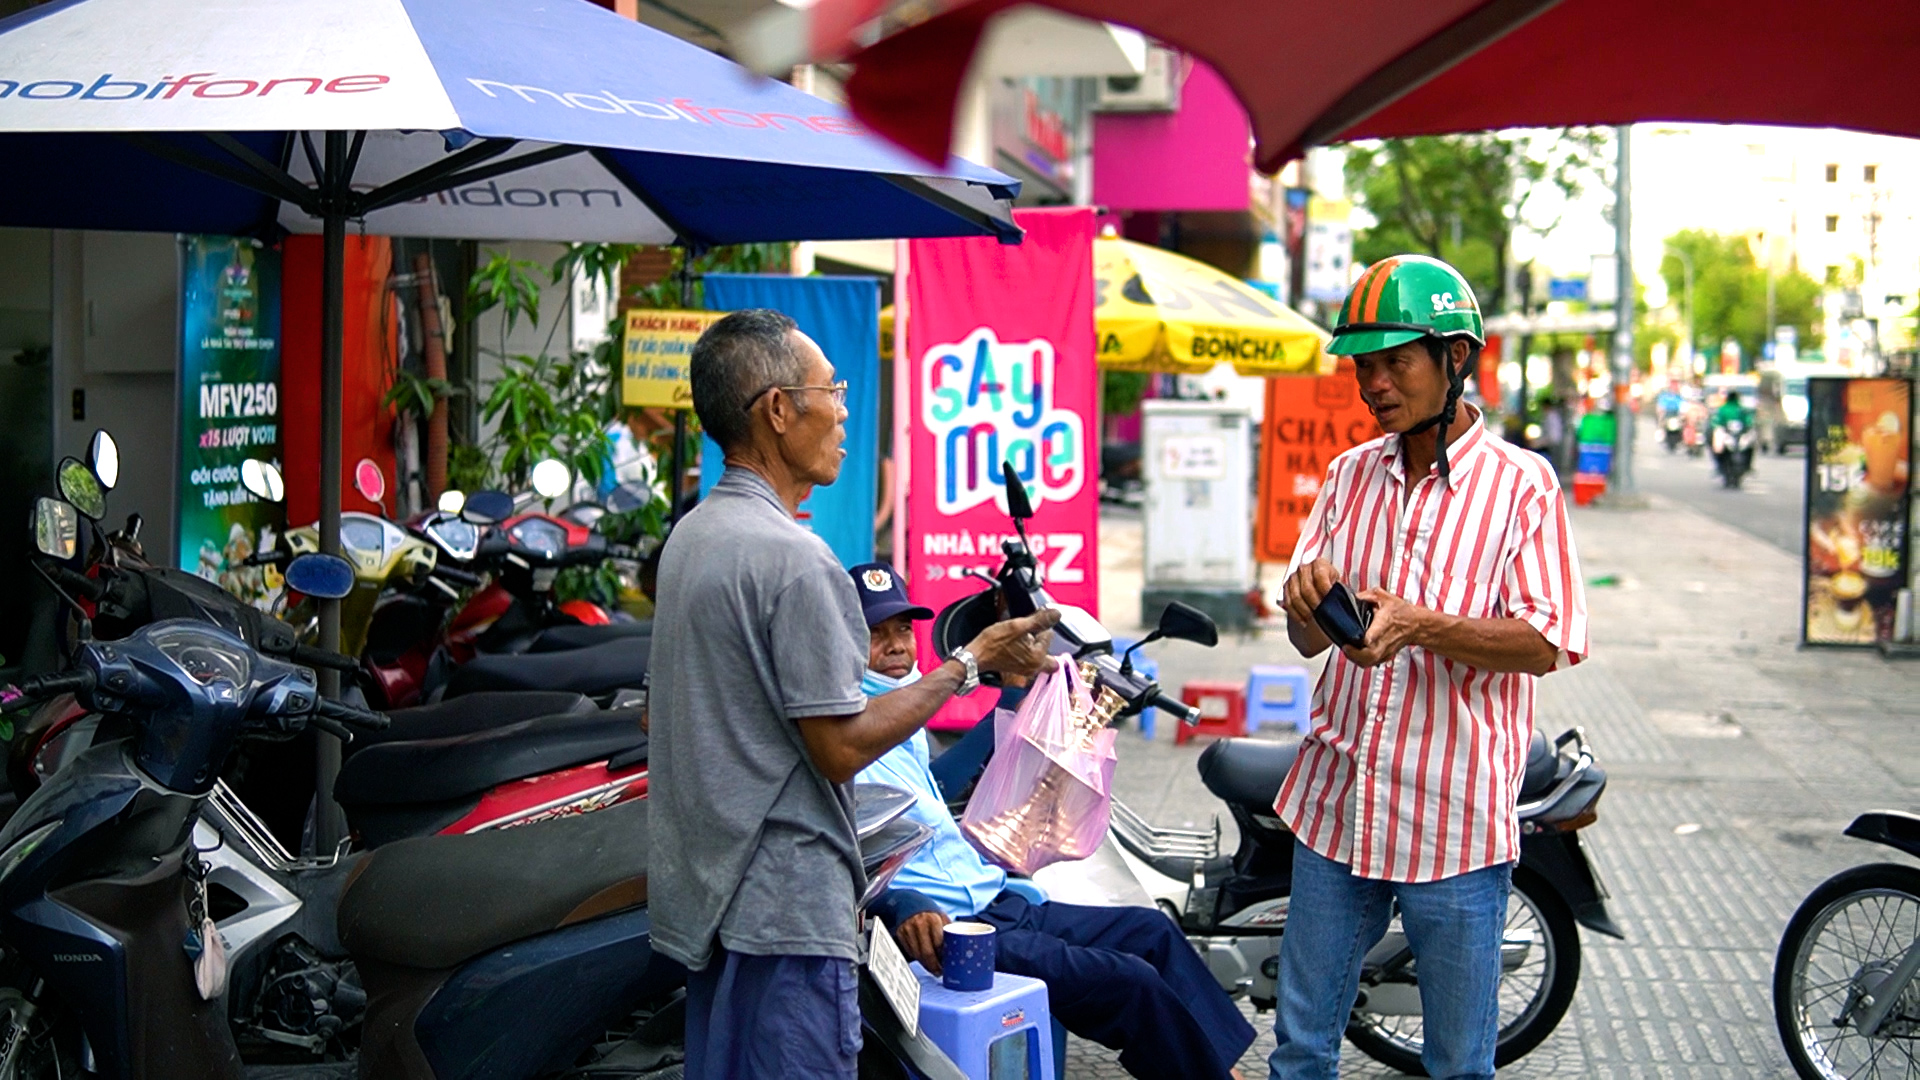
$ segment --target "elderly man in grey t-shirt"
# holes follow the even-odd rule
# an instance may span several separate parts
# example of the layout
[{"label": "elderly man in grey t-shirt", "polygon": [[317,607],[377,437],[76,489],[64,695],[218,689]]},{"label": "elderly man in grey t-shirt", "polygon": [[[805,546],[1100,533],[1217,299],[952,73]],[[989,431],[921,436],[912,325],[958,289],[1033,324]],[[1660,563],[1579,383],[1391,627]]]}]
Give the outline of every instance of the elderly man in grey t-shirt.
[{"label": "elderly man in grey t-shirt", "polygon": [[794,519],[811,488],[835,481],[843,458],[845,387],[818,346],[778,311],[752,310],[730,313],[704,332],[691,354],[692,401],[702,424],[726,454],[726,472],[705,501],[678,524],[664,548],[658,578],[651,703],[651,898],[656,948],[689,967],[686,1076],[693,1080],[855,1078],[861,1037],[857,987],[857,896],[864,883],[849,784],[859,771],[917,730],[951,695],[971,691],[983,670],[1029,675],[1046,666],[1046,632],[1058,619],[1053,611],[992,626],[914,685],[868,700],[860,689],[868,655],[868,632],[852,582],[825,543]]}]

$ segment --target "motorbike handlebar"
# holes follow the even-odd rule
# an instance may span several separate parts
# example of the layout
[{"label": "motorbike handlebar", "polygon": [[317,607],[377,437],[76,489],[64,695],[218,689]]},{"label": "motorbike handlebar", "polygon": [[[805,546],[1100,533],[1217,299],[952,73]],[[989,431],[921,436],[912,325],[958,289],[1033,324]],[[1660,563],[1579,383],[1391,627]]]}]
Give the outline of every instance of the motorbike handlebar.
[{"label": "motorbike handlebar", "polygon": [[344,703],[323,698],[319,700],[315,708],[314,722],[325,730],[331,731],[322,720],[372,731],[385,730],[390,724],[389,718],[383,714],[358,708]]},{"label": "motorbike handlebar", "polygon": [[456,568],[437,564],[433,571],[433,575],[453,585],[470,588],[479,588],[485,579],[480,575]]},{"label": "motorbike handlebar", "polygon": [[296,644],[283,655],[293,662],[309,668],[323,667],[349,673],[357,670],[358,664],[353,657],[312,646]]},{"label": "motorbike handlebar", "polygon": [[63,693],[78,693],[92,688],[95,682],[94,673],[84,670],[31,677],[13,686],[0,690],[0,708],[10,709],[24,704],[43,701]]},{"label": "motorbike handlebar", "polygon": [[91,578],[66,566],[57,564],[45,564],[48,573],[58,584],[91,601],[98,601],[105,593],[108,582]]},{"label": "motorbike handlebar", "polygon": [[271,565],[278,566],[291,561],[290,553],[279,550],[271,550],[248,555],[242,560],[242,564],[248,566],[264,566]]},{"label": "motorbike handlebar", "polygon": [[1202,717],[1198,708],[1173,698],[1163,690],[1156,690],[1147,703],[1152,707],[1165,710],[1179,718],[1181,723],[1188,726],[1196,726]]}]

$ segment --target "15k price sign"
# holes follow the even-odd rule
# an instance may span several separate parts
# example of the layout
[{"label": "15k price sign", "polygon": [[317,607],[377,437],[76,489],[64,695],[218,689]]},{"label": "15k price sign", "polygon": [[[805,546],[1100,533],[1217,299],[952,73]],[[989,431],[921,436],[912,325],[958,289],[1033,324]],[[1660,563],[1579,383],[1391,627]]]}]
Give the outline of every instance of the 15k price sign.
[{"label": "15k price sign", "polygon": [[1803,641],[1810,644],[1869,645],[1891,637],[1897,592],[1908,583],[1910,478],[1913,407],[1912,383],[1901,378],[1811,378],[1808,383],[1808,454]]}]

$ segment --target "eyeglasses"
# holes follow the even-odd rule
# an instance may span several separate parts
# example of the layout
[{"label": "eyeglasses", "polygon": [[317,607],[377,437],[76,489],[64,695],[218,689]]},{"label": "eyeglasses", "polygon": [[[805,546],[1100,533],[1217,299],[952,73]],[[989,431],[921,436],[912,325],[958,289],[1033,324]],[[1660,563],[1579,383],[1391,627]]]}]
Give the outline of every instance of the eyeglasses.
[{"label": "eyeglasses", "polygon": [[806,391],[820,391],[829,393],[836,408],[844,406],[848,394],[849,384],[845,379],[828,385],[772,386],[764,389],[755,395],[749,402],[747,408],[750,409],[760,398],[773,391],[795,392]]}]

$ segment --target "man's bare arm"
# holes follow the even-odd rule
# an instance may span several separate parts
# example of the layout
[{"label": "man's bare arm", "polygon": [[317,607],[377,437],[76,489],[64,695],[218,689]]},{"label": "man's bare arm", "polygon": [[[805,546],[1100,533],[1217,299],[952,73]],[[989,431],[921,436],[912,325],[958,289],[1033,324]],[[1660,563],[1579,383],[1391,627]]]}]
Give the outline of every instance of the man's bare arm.
[{"label": "man's bare arm", "polygon": [[848,716],[804,718],[797,720],[811,759],[824,775],[834,783],[849,783],[859,772],[918,730],[956,691],[964,679],[964,667],[951,659],[913,684],[870,699],[862,712]]},{"label": "man's bare arm", "polygon": [[1479,670],[1544,675],[1553,669],[1559,652],[1536,628],[1519,618],[1507,617],[1474,619],[1422,609],[1424,628],[1417,636],[1417,643],[1430,651]]},{"label": "man's bare arm", "polygon": [[1288,618],[1288,632],[1290,643],[1301,656],[1309,658],[1317,655],[1331,646],[1331,641],[1315,621],[1309,621],[1303,624],[1299,618],[1289,613]]},{"label": "man's bare arm", "polygon": [[1376,606],[1365,647],[1343,649],[1350,660],[1365,668],[1387,662],[1408,646],[1417,646],[1475,668],[1488,671],[1544,675],[1553,668],[1559,653],[1533,626],[1518,618],[1467,618],[1413,605],[1386,590],[1368,589],[1359,598]]},{"label": "man's bare arm", "polygon": [[[825,777],[835,783],[849,783],[858,773],[919,729],[956,691],[964,679],[964,667],[958,660],[949,660],[913,684],[869,699],[862,712],[843,716],[802,718],[797,721],[810,758]],[[1059,620],[1059,612],[1050,609],[1025,618],[998,623],[984,631],[968,645],[980,669],[1024,676],[1055,667],[1046,654],[1050,630]]]}]

